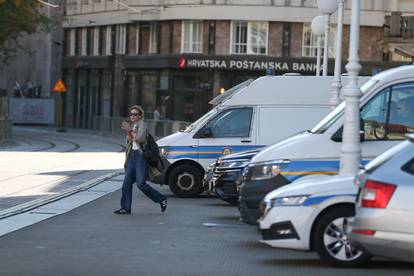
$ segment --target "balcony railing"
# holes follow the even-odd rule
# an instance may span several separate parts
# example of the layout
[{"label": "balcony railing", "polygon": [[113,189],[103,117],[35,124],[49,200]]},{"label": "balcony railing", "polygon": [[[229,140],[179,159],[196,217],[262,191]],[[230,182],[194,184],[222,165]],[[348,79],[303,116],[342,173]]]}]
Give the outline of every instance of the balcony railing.
[{"label": "balcony railing", "polygon": [[410,39],[414,38],[414,16],[401,16],[401,13],[394,13],[390,16],[386,16],[385,18],[384,33],[385,31],[384,36],[388,38],[403,38]]}]

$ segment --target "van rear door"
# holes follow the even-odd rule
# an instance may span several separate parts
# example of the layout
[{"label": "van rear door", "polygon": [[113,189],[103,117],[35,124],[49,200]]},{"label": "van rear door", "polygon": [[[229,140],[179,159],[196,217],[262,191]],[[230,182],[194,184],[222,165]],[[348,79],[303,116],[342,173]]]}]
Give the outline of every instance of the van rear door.
[{"label": "van rear door", "polygon": [[205,124],[194,136],[198,141],[199,163],[205,168],[219,157],[226,154],[252,149],[256,147],[255,127],[255,112],[254,107],[243,106],[241,107],[231,107],[224,109]]}]

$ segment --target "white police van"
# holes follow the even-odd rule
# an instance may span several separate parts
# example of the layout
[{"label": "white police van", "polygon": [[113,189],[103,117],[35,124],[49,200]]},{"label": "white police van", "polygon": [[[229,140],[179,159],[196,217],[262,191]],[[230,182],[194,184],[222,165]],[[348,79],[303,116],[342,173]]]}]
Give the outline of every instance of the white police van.
[{"label": "white police van", "polygon": [[[241,188],[242,202],[244,193],[247,201],[254,197],[254,194],[263,196],[274,189],[288,184],[304,176],[315,175],[335,175],[339,170],[339,160],[342,137],[345,103],[343,102],[308,132],[296,135],[267,148],[256,155],[251,161],[244,173],[244,182]],[[361,125],[361,145],[363,164],[405,139],[405,133],[414,133],[414,65],[407,65],[385,71],[373,77],[361,87],[363,94],[360,103]],[[256,201],[260,200],[256,197]]]},{"label": "white police van", "polygon": [[202,180],[207,166],[223,155],[257,148],[272,144],[298,132],[308,129],[326,115],[330,110],[329,101],[331,97],[331,89],[332,77],[296,76],[266,76],[239,84],[209,102],[216,107],[181,132],[170,135],[157,141],[166,167],[163,175],[154,182],[162,184],[168,184],[175,195],[182,197],[194,197],[203,191]]}]

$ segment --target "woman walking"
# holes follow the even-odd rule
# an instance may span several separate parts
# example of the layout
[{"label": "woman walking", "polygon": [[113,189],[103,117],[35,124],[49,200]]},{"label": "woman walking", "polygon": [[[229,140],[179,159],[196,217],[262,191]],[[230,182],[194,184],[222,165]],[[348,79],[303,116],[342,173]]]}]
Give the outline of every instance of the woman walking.
[{"label": "woman walking", "polygon": [[150,172],[154,169],[150,167],[143,154],[143,147],[146,143],[148,130],[146,125],[143,120],[144,114],[144,110],[139,105],[135,105],[130,108],[130,117],[132,125],[124,121],[122,124],[122,128],[126,133],[127,145],[125,167],[126,170],[122,188],[121,207],[119,210],[114,211],[115,214],[126,215],[131,213],[132,191],[133,183],[136,182],[138,188],[148,197],[156,203],[160,203],[161,211],[164,212],[167,207],[167,198],[149,185],[146,181]]}]

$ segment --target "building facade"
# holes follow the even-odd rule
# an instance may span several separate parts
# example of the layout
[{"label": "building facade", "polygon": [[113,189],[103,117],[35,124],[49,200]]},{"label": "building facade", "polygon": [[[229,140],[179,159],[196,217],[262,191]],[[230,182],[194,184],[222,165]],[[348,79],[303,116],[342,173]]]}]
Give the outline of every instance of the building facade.
[{"label": "building facade", "polygon": [[[60,4],[60,8],[53,8],[45,5],[41,7],[41,12],[50,17],[50,30],[46,31],[40,31],[31,35],[24,35],[19,39],[22,49],[17,50],[16,58],[10,61],[8,65],[0,63],[0,96],[8,97],[19,96],[42,98],[53,97],[52,89],[55,83],[61,76],[61,69],[63,46],[63,38],[62,25],[64,6],[64,0],[55,0],[54,4]],[[23,93],[19,92],[16,88],[27,89]]]},{"label": "building facade", "polygon": [[[64,125],[79,127],[91,127],[94,117],[122,117],[127,115],[129,105],[142,104],[149,118],[158,106],[166,119],[185,121],[193,121],[209,110],[209,101],[222,90],[227,89],[245,80],[270,73],[280,74],[294,72],[306,75],[314,75],[316,71],[316,39],[311,32],[310,23],[315,16],[319,15],[316,0],[174,0],[67,0],[65,8],[63,58],[62,67],[64,80],[68,88],[64,102]],[[409,1],[368,0],[363,2],[361,17],[361,50],[360,55],[363,67],[362,75],[370,75],[380,70],[401,64],[392,60],[410,62],[409,46],[414,35],[411,24],[403,31],[391,34],[403,21],[398,21],[396,17],[407,19],[414,15],[414,4]],[[347,59],[349,41],[350,1],[346,1],[343,47],[343,58]],[[329,56],[334,57],[335,24],[333,24]],[[332,75],[334,61],[331,57],[329,71]],[[337,22],[335,13],[331,22]]]}]

